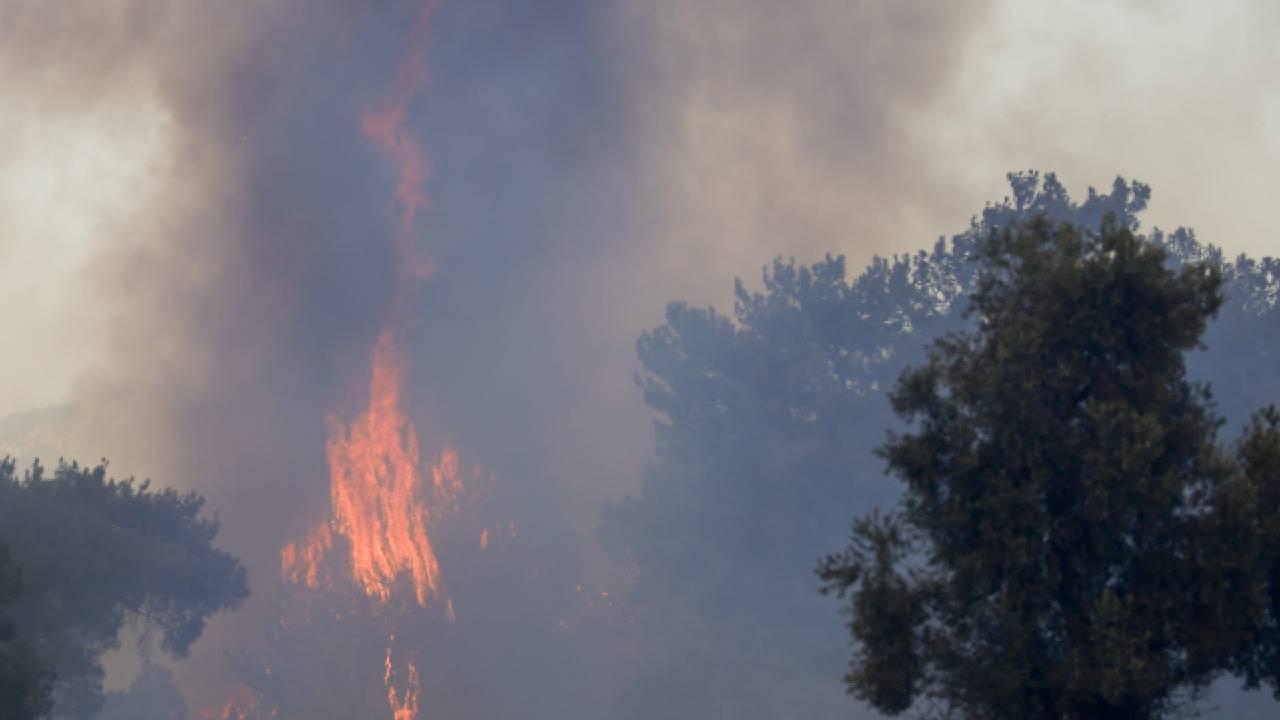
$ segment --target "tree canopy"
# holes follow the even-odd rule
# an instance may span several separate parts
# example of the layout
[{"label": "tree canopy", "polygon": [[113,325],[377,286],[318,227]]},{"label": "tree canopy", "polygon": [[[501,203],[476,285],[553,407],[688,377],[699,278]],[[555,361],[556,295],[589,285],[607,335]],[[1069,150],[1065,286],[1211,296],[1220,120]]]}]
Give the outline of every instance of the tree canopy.
[{"label": "tree canopy", "polygon": [[102,653],[117,646],[121,631],[128,623],[140,629],[144,644],[157,640],[162,650],[181,657],[201,634],[208,618],[218,611],[236,607],[248,595],[246,573],[237,559],[213,546],[220,527],[216,518],[201,517],[204,500],[196,494],[154,488],[147,482],[108,479],[105,464],[92,468],[61,462],[50,477],[38,462],[20,477],[12,459],[0,459],[0,538],[21,565],[25,592],[10,606],[19,634],[56,671],[55,697],[59,716],[90,717],[102,706]]},{"label": "tree canopy", "polygon": [[892,474],[906,485],[896,512],[861,517],[848,551],[827,558],[818,570],[828,589],[849,596],[850,630],[857,649],[847,679],[851,692],[890,715],[916,708],[940,718],[1158,718],[1180,711],[1224,671],[1244,672],[1250,682],[1275,682],[1277,497],[1280,493],[1280,414],[1270,408],[1259,413],[1234,449],[1218,446],[1218,418],[1208,386],[1188,379],[1185,356],[1199,346],[1208,323],[1224,303],[1221,263],[1198,259],[1170,269],[1166,250],[1114,222],[1093,231],[1041,218],[993,231],[975,248],[981,272],[970,305],[977,328],[935,341],[923,366],[904,372],[890,395],[893,408],[911,426],[878,449]]},{"label": "tree canopy", "polygon": [[[636,693],[667,698],[671,715],[730,712],[746,717],[778,717],[802,707],[809,717],[847,712],[847,701],[823,685],[845,653],[825,619],[828,606],[812,595],[811,561],[845,540],[849,515],[896,502],[900,487],[881,475],[873,454],[887,427],[900,426],[884,396],[904,367],[925,361],[928,340],[975,327],[964,300],[977,289],[976,247],[987,233],[1041,216],[1097,231],[1108,214],[1135,233],[1152,191],[1146,184],[1117,178],[1110,187],[1073,200],[1053,173],[1011,173],[1009,197],[983,208],[963,231],[917,252],[873,260],[858,273],[839,255],[807,265],[781,257],[764,269],[759,290],[737,281],[732,312],[672,302],[662,325],[642,335],[637,345],[641,368],[637,380],[655,416],[655,453],[640,492],[606,508],[600,535],[616,558],[636,565],[637,580],[626,601],[653,644],[648,670],[639,672]],[[1149,229],[1149,242],[1166,250],[1169,265],[1207,261],[1219,267],[1225,300],[1205,337],[1208,347],[1187,356],[1190,377],[1212,381],[1219,410],[1235,428],[1247,423],[1258,398],[1280,393],[1279,263],[1242,256],[1232,262],[1186,229]],[[741,677],[757,678],[744,688]]]},{"label": "tree canopy", "polygon": [[21,594],[22,586],[19,570],[13,564],[6,547],[0,543],[0,715],[15,720],[35,720],[46,716],[52,706],[51,686],[52,674],[27,642],[17,636],[16,624],[4,608]]}]

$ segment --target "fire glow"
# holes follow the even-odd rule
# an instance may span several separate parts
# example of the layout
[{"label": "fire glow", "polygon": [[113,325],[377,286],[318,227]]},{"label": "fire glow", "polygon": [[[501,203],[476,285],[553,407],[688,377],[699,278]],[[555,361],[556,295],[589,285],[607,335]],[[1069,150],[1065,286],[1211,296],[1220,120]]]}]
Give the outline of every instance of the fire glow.
[{"label": "fire glow", "polygon": [[[403,408],[405,366],[403,349],[398,337],[407,287],[431,274],[432,265],[414,253],[413,232],[418,210],[426,204],[424,188],[427,171],[420,145],[405,126],[410,104],[427,82],[425,42],[434,2],[423,5],[414,27],[409,50],[397,70],[391,91],[380,108],[362,114],[361,127],[364,137],[393,161],[399,173],[395,197],[401,221],[395,238],[399,271],[391,299],[389,319],[371,351],[367,405],[348,424],[330,415],[326,448],[330,486],[330,516],[301,543],[290,543],[281,550],[281,575],[292,583],[314,589],[332,585],[329,558],[345,551],[344,569],[353,583],[378,605],[386,605],[403,581],[407,582],[419,607],[440,601],[448,618],[453,620],[453,602],[443,594],[440,564],[429,532],[433,523],[457,509],[463,486],[457,454],[447,447],[424,468],[416,429]],[[421,689],[417,667],[412,656],[406,662],[406,687],[398,690],[392,652],[393,634],[387,647],[382,675],[393,720],[412,720],[418,716]]]},{"label": "fire glow", "polygon": [[442,512],[454,507],[462,488],[456,453],[447,447],[429,469],[433,484],[427,489],[422,482],[419,442],[414,426],[403,411],[404,361],[396,330],[407,282],[429,275],[430,265],[416,256],[412,248],[413,228],[419,208],[425,204],[426,164],[420,146],[405,127],[410,103],[426,84],[425,40],[435,3],[426,2],[413,29],[410,49],[396,72],[394,86],[380,110],[362,113],[362,132],[367,139],[395,161],[399,176],[395,196],[401,212],[396,242],[401,272],[392,294],[392,317],[372,348],[367,406],[349,425],[329,416],[329,435],[326,447],[330,476],[331,518],[300,544],[288,544],[282,551],[282,574],[288,580],[314,588],[322,583],[324,560],[335,547],[334,535],[342,536],[349,547],[351,576],[369,597],[386,603],[400,575],[410,578],[419,605],[440,593],[440,567],[428,533],[429,510],[426,499]]},{"label": "fire glow", "polygon": [[389,640],[384,665],[384,683],[387,689],[387,700],[393,714],[393,720],[416,720],[421,692],[419,677],[415,663],[411,659],[407,664],[407,689],[401,694],[395,686],[394,679],[395,674],[392,656],[393,635]]},{"label": "fire glow", "polygon": [[427,529],[433,514],[423,498],[428,498],[439,515],[454,509],[463,487],[456,453],[447,447],[430,467],[431,485],[426,487],[420,476],[420,452],[416,430],[402,410],[403,370],[395,338],[390,332],[384,332],[373,349],[368,407],[347,426],[331,416],[327,452],[330,475],[332,520],[316,529],[302,545],[288,544],[282,551],[282,572],[286,579],[313,588],[321,586],[324,561],[334,547],[334,534],[344,537],[349,553],[351,577],[370,597],[386,603],[399,577],[408,577],[420,606],[441,593],[440,566]]},{"label": "fire glow", "polygon": [[265,714],[256,694],[250,688],[242,686],[234,697],[226,702],[224,706],[218,711],[205,710],[196,712],[196,717],[200,720],[258,720],[264,717],[276,718],[277,714],[274,710]]}]

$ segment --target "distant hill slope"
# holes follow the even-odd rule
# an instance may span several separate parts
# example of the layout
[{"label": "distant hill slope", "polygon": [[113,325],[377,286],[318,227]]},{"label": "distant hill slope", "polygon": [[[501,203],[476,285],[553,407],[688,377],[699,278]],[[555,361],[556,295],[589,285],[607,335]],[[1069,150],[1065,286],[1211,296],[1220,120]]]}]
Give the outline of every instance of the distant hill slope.
[{"label": "distant hill slope", "polygon": [[57,459],[66,455],[71,433],[70,429],[74,415],[73,408],[67,404],[35,409],[0,417],[0,457],[13,456],[21,467],[38,458],[48,464],[56,463]]}]

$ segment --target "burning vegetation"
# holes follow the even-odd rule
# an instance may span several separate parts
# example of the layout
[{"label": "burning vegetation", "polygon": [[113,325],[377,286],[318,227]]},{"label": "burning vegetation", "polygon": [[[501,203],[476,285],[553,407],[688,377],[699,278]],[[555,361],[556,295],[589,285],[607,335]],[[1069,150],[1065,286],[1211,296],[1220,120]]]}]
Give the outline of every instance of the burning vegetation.
[{"label": "burning vegetation", "polygon": [[406,577],[419,604],[424,605],[441,593],[440,565],[428,531],[432,522],[457,507],[463,488],[457,453],[447,447],[425,472],[432,481],[424,483],[417,433],[402,409],[403,372],[393,336],[384,332],[373,351],[368,407],[348,426],[331,417],[327,455],[330,471],[332,518],[315,529],[302,544],[289,544],[281,552],[283,576],[291,581],[314,589],[320,586],[326,558],[334,550],[334,535],[342,537],[349,560],[349,575],[371,598],[386,603],[399,580]]},{"label": "burning vegetation", "polygon": [[[140,47],[171,43],[197,62],[148,59],[174,122],[179,176],[194,181],[154,206],[162,236],[110,257],[128,268],[107,273],[142,300],[112,301],[123,320],[109,366],[88,383],[96,423],[117,425],[126,468],[158,448],[157,475],[202,496],[107,478],[104,466],[22,475],[0,446],[0,718],[56,720],[488,720],[861,717],[878,709],[928,719],[971,715],[996,720],[1174,717],[1235,673],[1254,686],[1280,688],[1280,413],[1257,405],[1280,398],[1280,261],[1225,258],[1188,231],[1139,233],[1150,189],[1121,180],[1074,203],[1053,175],[1011,174],[1012,193],[947,242],[848,275],[843,255],[809,265],[779,259],[764,270],[762,288],[737,283],[731,312],[723,315],[697,296],[633,343],[654,302],[730,279],[732,258],[809,254],[897,229],[917,181],[900,151],[934,82],[897,89],[952,63],[957,43],[935,41],[929,25],[966,12],[911,1],[888,18],[877,4],[800,3],[783,18],[771,2],[308,3],[246,13],[250,23],[269,18],[247,44],[200,37],[212,15],[170,10],[198,19],[154,35],[139,22]],[[653,23],[674,45],[626,41],[642,49],[644,71],[619,70],[594,33],[623,6],[627,28]],[[903,52],[900,43],[859,42],[901,24],[932,51]],[[128,687],[116,683],[113,653],[136,654],[143,665]],[[813,576],[813,560],[842,547],[851,516],[870,512],[843,553],[831,554]],[[1218,423],[1249,425],[1235,445],[1219,444]],[[820,589],[843,598],[846,632]],[[902,486],[887,481],[873,459],[877,447]],[[149,10],[152,0],[122,0],[103,7]]]},{"label": "burning vegetation", "polygon": [[[380,109],[363,114],[362,133],[396,163],[399,177],[395,197],[400,209],[400,224],[395,240],[401,264],[391,302],[391,317],[371,351],[367,406],[348,424],[330,415],[327,457],[330,475],[331,516],[299,544],[287,544],[281,551],[282,577],[317,593],[333,589],[336,578],[325,567],[331,567],[331,555],[340,549],[347,559],[344,575],[372,602],[384,607],[403,586],[420,608],[435,602],[450,620],[454,620],[453,601],[443,595],[440,563],[430,533],[432,526],[457,508],[464,489],[457,452],[444,447],[434,462],[424,469],[416,428],[404,410],[404,352],[398,337],[402,301],[409,283],[428,277],[432,267],[419,256],[413,242],[414,223],[425,196],[426,167],[419,144],[404,128],[410,104],[427,80],[424,46],[434,3],[423,5],[412,33],[410,49],[398,69],[389,98]],[[382,678],[393,720],[416,719],[422,690],[416,663],[411,653],[398,672],[393,654],[395,634],[390,634],[385,653]]]}]

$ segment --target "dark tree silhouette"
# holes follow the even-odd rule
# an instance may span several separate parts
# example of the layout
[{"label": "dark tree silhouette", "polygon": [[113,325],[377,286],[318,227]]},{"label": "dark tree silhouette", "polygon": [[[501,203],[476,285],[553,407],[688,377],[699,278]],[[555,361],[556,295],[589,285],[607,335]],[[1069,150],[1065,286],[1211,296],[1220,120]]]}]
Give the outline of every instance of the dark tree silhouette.
[{"label": "dark tree silhouette", "polygon": [[238,606],[248,594],[246,572],[237,559],[213,546],[220,527],[217,520],[200,517],[203,499],[194,494],[152,489],[148,482],[108,480],[104,464],[92,469],[62,462],[49,478],[39,462],[20,477],[11,459],[0,460],[0,536],[22,568],[25,591],[11,607],[21,635],[58,674],[54,692],[59,716],[90,717],[102,706],[102,653],[117,646],[121,629],[129,622],[141,629],[145,642],[157,637],[161,650],[183,656],[213,613]]},{"label": "dark tree silhouette", "polygon": [[11,560],[7,548],[0,543],[0,717],[16,720],[34,720],[47,716],[52,706],[52,674],[35,653],[31,646],[18,636],[15,621],[7,614],[5,606],[14,601],[22,591],[21,575]]},{"label": "dark tree silhouette", "polygon": [[812,717],[844,712],[841,694],[821,691],[841,657],[812,590],[811,559],[842,542],[850,511],[894,500],[896,488],[864,470],[885,427],[893,421],[883,394],[906,364],[922,359],[927,339],[965,326],[962,300],[974,288],[976,267],[969,259],[980,234],[1036,213],[1096,226],[1109,213],[1134,227],[1151,193],[1147,186],[1118,179],[1109,193],[1090,192],[1084,203],[1073,202],[1053,174],[1011,174],[1012,197],[984,209],[967,230],[918,253],[874,260],[859,276],[849,279],[844,258],[830,256],[808,267],[780,258],[763,270],[763,290],[754,293],[738,280],[733,316],[676,302],[667,307],[666,324],[642,335],[637,345],[643,371],[637,378],[647,404],[655,410],[656,457],[647,470],[642,493],[606,508],[600,535],[615,557],[636,564],[639,578],[627,601],[649,633],[652,659],[641,668],[635,694],[663,698],[673,716],[722,713],[773,718],[796,712],[799,702]]},{"label": "dark tree silhouette", "polygon": [[938,717],[1016,719],[1159,718],[1185,709],[1220,673],[1244,669],[1252,681],[1274,677],[1276,496],[1280,494],[1280,416],[1271,408],[1259,414],[1233,452],[1215,441],[1220,422],[1207,386],[1188,380],[1185,359],[1223,303],[1221,261],[1205,258],[1170,270],[1166,250],[1116,223],[1093,232],[1042,218],[992,232],[976,247],[981,273],[970,304],[977,330],[949,335],[932,344],[926,364],[903,373],[890,397],[894,409],[912,428],[878,449],[906,490],[895,513],[871,513],[856,522],[852,546],[818,568],[828,590],[849,596],[850,628],[857,650],[847,679],[851,692],[890,715],[916,708]]}]

